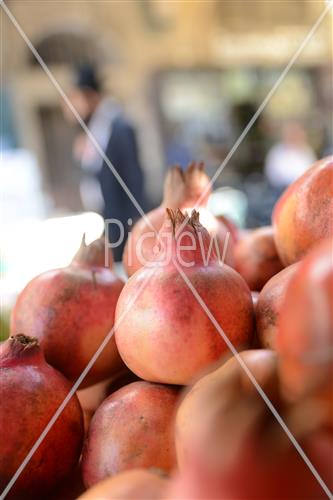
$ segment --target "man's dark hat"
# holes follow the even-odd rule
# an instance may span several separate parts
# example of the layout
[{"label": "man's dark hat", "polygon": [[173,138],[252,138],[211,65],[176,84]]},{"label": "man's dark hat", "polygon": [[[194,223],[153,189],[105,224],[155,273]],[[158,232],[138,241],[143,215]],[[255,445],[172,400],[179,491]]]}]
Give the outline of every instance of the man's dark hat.
[{"label": "man's dark hat", "polygon": [[101,83],[95,67],[89,64],[79,65],[76,69],[75,85],[82,90],[86,89],[90,89],[100,93],[101,89]]}]

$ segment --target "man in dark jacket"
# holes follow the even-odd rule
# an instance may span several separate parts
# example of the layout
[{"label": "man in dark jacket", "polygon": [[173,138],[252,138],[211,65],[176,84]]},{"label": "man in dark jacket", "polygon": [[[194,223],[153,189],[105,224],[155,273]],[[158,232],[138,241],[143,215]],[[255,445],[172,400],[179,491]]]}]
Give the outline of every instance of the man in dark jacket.
[{"label": "man in dark jacket", "polygon": [[[71,102],[87,125],[90,131],[107,157],[139,204],[143,206],[143,174],[140,166],[137,143],[134,129],[125,117],[119,105],[114,99],[104,96],[95,70],[90,66],[82,66],[77,71],[75,85],[69,94]],[[97,211],[103,215],[104,219],[109,221],[106,226],[111,243],[119,242],[113,250],[115,260],[120,261],[130,224],[139,216],[138,211],[114,175],[111,170],[87,135],[82,131],[78,136],[74,146],[74,153],[81,165],[84,173],[80,187],[82,202],[85,209]],[[72,119],[69,110],[65,110],[66,116]],[[124,232],[119,228],[123,228]]]}]

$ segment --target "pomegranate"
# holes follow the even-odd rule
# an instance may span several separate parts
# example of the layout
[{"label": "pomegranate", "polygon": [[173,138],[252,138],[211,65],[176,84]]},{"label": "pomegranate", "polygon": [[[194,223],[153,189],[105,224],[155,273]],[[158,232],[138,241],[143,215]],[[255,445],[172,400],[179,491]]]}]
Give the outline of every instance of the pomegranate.
[{"label": "pomegranate", "polygon": [[[205,228],[200,224],[198,212],[193,211],[191,217],[185,217],[179,209],[175,212],[168,210],[165,222],[160,233],[161,246],[154,263],[139,270],[126,284],[119,298],[115,316],[123,318],[116,331],[116,341],[121,356],[129,368],[140,377],[149,381],[185,385],[200,372],[219,359],[229,348],[183,278],[178,270],[183,272],[186,279],[191,283],[229,339],[236,346],[246,345],[251,341],[253,330],[253,307],[250,291],[241,276],[228,266],[220,264],[213,248],[209,246],[210,238]],[[128,309],[132,297],[137,295],[137,299],[131,306],[130,312],[124,317],[123,312]]]},{"label": "pomegranate", "polygon": [[284,264],[288,265],[299,260],[307,253],[320,241],[333,235],[333,155],[317,162],[296,181],[290,185],[280,198],[275,206],[272,218],[277,249]]},{"label": "pomegranate", "polygon": [[281,359],[281,377],[286,397],[291,398],[298,398],[308,394],[316,394],[328,397],[329,410],[332,419],[333,409],[332,387],[333,375],[333,252],[333,241],[329,239],[318,246],[301,261],[288,286],[281,309],[279,325],[277,336],[277,350]]},{"label": "pomegranate", "polygon": [[[168,499],[191,498],[206,500],[208,498],[221,498],[231,500],[240,500],[246,498],[261,498],[265,499],[326,498],[325,493],[253,385],[239,364],[237,359],[233,358],[211,375],[193,388],[181,405],[177,417],[177,440],[182,440],[186,435],[187,452],[184,456],[180,471],[174,478],[166,495]],[[329,488],[333,486],[331,470],[333,443],[333,435],[321,430],[321,421],[314,407],[309,408],[307,400],[295,406],[287,405],[281,397],[279,389],[277,355],[272,351],[250,351],[241,355],[244,361],[254,375],[266,394],[303,448]],[[187,420],[191,427],[185,429],[182,424]]]},{"label": "pomegranate", "polygon": [[[71,386],[63,375],[46,363],[37,339],[19,334],[2,343],[0,352],[1,388],[0,423],[0,438],[2,445],[0,460],[0,481],[1,491],[5,488],[70,390]],[[76,395],[74,395],[40,445],[10,491],[14,498],[33,498],[37,495],[47,495],[73,472],[77,464],[81,451],[83,436],[83,422],[82,411]]]},{"label": "pomegranate", "polygon": [[54,490],[50,496],[50,499],[55,500],[73,500],[78,498],[86,490],[83,483],[81,471],[79,463],[76,468],[67,480],[63,482]]},{"label": "pomegranate", "polygon": [[125,385],[127,385],[132,382],[139,380],[138,377],[126,368],[124,370],[118,373],[114,377],[105,380],[94,385],[80,390],[77,393],[80,402],[83,410],[88,410],[94,413],[96,410],[107,396],[114,392]]},{"label": "pomegranate", "polygon": [[152,471],[144,469],[132,469],[121,473],[114,477],[109,478],[102,481],[85,492],[78,500],[88,500],[114,499],[118,500],[156,500],[164,498],[164,492],[169,481],[156,471]]},{"label": "pomegranate", "polygon": [[226,263],[232,266],[233,262],[232,248],[233,246],[233,235],[231,238],[227,237],[229,229],[224,223],[213,216],[206,208],[206,206],[211,190],[209,186],[209,178],[204,171],[204,164],[192,162],[184,173],[179,166],[175,166],[169,169],[165,180],[164,189],[164,197],[161,205],[147,214],[145,218],[140,219],[133,228],[131,232],[124,250],[123,263],[128,275],[130,276],[147,262],[154,260],[154,250],[157,240],[157,234],[163,225],[166,208],[187,210],[191,211],[196,204],[203,193],[207,190],[200,203],[198,209],[201,219],[212,237],[216,239],[220,258],[224,257]]},{"label": "pomegranate", "polygon": [[234,249],[235,268],[244,278],[251,290],[260,291],[265,284],[270,278],[283,269],[283,265],[278,255],[274,242],[273,229],[270,225],[250,231],[239,240]]},{"label": "pomegranate", "polygon": [[226,216],[221,214],[222,215],[216,215],[217,220],[221,222],[225,225],[228,230],[233,241],[235,244],[240,239],[243,232],[243,231],[233,220]]},{"label": "pomegranate", "polygon": [[262,347],[271,349],[275,349],[275,345],[281,306],[289,283],[295,273],[298,266],[298,262],[292,265],[287,267],[271,278],[266,284],[259,295],[256,308],[256,328],[257,336]]},{"label": "pomegranate", "polygon": [[[12,313],[11,330],[13,334],[23,331],[30,335],[35,335],[39,340],[47,361],[61,372],[72,382],[78,378],[108,333],[113,328],[116,303],[123,285],[110,268],[104,267],[104,239],[102,238],[87,246],[83,240],[80,250],[67,268],[54,270],[43,273],[32,280],[19,295]],[[82,386],[91,385],[111,376],[123,367],[116,346],[114,338],[110,340],[83,382]]]},{"label": "pomegranate", "polygon": [[169,471],[175,463],[175,454],[173,436],[173,422],[178,393],[177,388],[140,381],[128,385],[115,392],[106,399],[95,413],[91,422],[83,454],[82,465],[84,484],[89,487],[102,480],[125,470],[140,467],[147,468],[154,467]]},{"label": "pomegranate", "polygon": [[77,395],[84,413],[85,428],[87,431],[93,415],[102,402],[107,398],[107,396],[124,386],[140,379],[126,368],[125,369],[111,378],[77,391]]},{"label": "pomegranate", "polygon": [[[221,420],[223,417],[223,412],[228,410],[227,403],[229,399],[229,387],[231,383],[236,384],[236,380],[242,387],[242,391],[248,393],[256,392],[256,390],[246,373],[240,366],[236,358],[232,357],[216,369],[198,380],[186,394],[178,409],[176,419],[176,445],[178,464],[181,468],[190,457],[193,450],[193,444],[198,438],[205,423],[201,416],[202,414],[201,406],[204,405],[205,409],[205,418],[210,418],[210,411],[215,415],[216,406],[214,402],[214,398],[218,398]],[[241,358],[255,377],[259,385],[264,385],[276,369],[277,363],[277,355],[273,351],[260,349],[244,351],[240,353]],[[210,409],[206,406],[210,403]]]}]

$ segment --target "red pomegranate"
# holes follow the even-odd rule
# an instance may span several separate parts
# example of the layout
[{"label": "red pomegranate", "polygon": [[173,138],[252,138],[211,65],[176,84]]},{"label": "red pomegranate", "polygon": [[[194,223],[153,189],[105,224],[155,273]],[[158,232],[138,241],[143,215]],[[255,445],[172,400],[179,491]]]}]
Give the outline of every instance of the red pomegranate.
[{"label": "red pomegranate", "polygon": [[288,286],[281,309],[279,325],[277,336],[277,350],[280,356],[281,377],[286,396],[290,398],[298,398],[308,394],[326,394],[329,400],[331,417],[333,413],[332,383],[333,379],[333,254],[333,241],[329,239],[318,246],[301,261]]},{"label": "red pomegranate", "polygon": [[279,272],[268,281],[261,291],[258,298],[257,305],[255,310],[256,314],[256,328],[257,336],[262,347],[271,349],[275,349],[276,338],[281,307],[289,283],[296,271],[299,263],[295,263]]},{"label": "red pomegranate", "polygon": [[232,251],[233,245],[233,236],[228,237],[229,228],[210,213],[206,207],[211,190],[209,184],[209,179],[204,170],[204,164],[192,162],[184,173],[179,166],[175,166],[169,169],[165,180],[164,189],[164,197],[161,205],[147,214],[145,218],[140,219],[133,228],[131,232],[124,251],[123,259],[123,263],[128,275],[130,276],[148,262],[150,262],[155,259],[154,248],[157,242],[157,234],[160,230],[164,221],[166,208],[175,209],[179,208],[185,210],[191,211],[200,198],[200,203],[198,209],[201,220],[213,238],[215,237],[218,250],[221,260],[223,257],[226,264],[233,265],[233,259]]},{"label": "red pomegranate", "polygon": [[128,469],[139,468],[157,468],[168,471],[174,466],[175,458],[173,431],[173,422],[178,395],[177,388],[140,381],[128,385],[120,389],[108,397],[98,409],[92,419],[83,454],[82,465],[84,484],[89,487],[108,477],[113,476]]},{"label": "red pomegranate", "polygon": [[299,260],[307,253],[320,241],[333,235],[333,155],[317,162],[296,181],[287,188],[275,206],[272,217],[276,246],[280,256],[286,266]]},{"label": "red pomegranate", "polygon": [[[186,437],[187,448],[182,460],[180,471],[173,480],[166,498],[173,500],[181,498],[241,500],[245,498],[282,499],[294,500],[296,498],[317,499],[326,498],[325,492],[279,424],[261,396],[251,382],[235,357],[222,367],[198,383],[186,397],[179,409],[177,417],[177,439],[182,440]],[[309,409],[307,402],[293,406],[288,406],[281,397],[279,389],[277,355],[272,351],[249,351],[241,356],[261,387],[330,489],[333,485],[333,480],[331,472],[333,440],[332,434],[321,430],[315,408]],[[182,424],[186,421],[191,424],[187,430]]]},{"label": "red pomegranate", "polygon": [[[5,488],[69,392],[71,387],[63,375],[46,363],[37,339],[19,334],[2,343],[0,350],[1,392],[0,419],[0,440],[2,444],[0,459],[0,483],[1,491]],[[16,481],[10,494],[15,498],[35,498],[39,495],[46,497],[64,480],[73,472],[78,462],[81,451],[83,436],[83,423],[82,410],[75,394],[69,402]]]},{"label": "red pomegranate", "polygon": [[[218,400],[220,411],[221,424],[222,426],[224,413],[228,411],[227,403],[230,397],[229,390],[230,385],[238,383],[242,386],[242,392],[245,392],[244,400],[248,392],[250,394],[257,391],[244,370],[240,366],[236,358],[232,357],[216,369],[198,380],[187,393],[179,406],[176,417],[176,445],[178,464],[181,469],[190,458],[196,443],[201,440],[202,434],[206,432],[212,415],[215,419],[216,405],[213,400]],[[241,358],[256,379],[259,385],[263,386],[276,370],[277,362],[277,354],[269,350],[259,349],[240,352]],[[204,416],[201,408],[205,407]]]},{"label": "red pomegranate", "polygon": [[[227,345],[193,292],[199,294],[213,316],[231,342],[238,347],[250,343],[253,332],[253,307],[250,291],[241,276],[228,266],[220,264],[210,244],[209,234],[199,221],[199,214],[193,210],[191,217],[185,217],[180,210],[174,212],[169,209],[165,221],[160,233],[161,246],[154,263],[141,269],[127,282],[119,298],[115,317],[123,317],[116,331],[116,340],[119,351],[127,366],[140,377],[150,381],[183,385],[188,384],[193,377],[223,356],[228,350]],[[131,311],[124,317],[123,313],[131,305]],[[132,296],[138,297],[132,305]],[[192,291],[188,284],[192,284]]]},{"label": "red pomegranate", "polygon": [[78,390],[77,395],[81,405],[84,414],[85,428],[87,431],[94,413],[104,400],[111,394],[122,387],[140,379],[124,366],[124,370],[118,373],[113,377],[88,387]]},{"label": "red pomegranate", "polygon": [[234,247],[235,268],[243,277],[251,290],[260,291],[265,284],[270,278],[283,269],[283,265],[278,255],[274,241],[273,229],[270,225],[247,232],[238,242]]},{"label": "red pomegranate", "polygon": [[[104,237],[87,246],[83,240],[80,250],[68,267],[45,272],[33,279],[19,295],[12,313],[11,330],[13,334],[23,331],[38,338],[47,361],[61,372],[71,381],[76,381],[108,333],[113,328],[116,304],[123,285],[110,268],[104,267]],[[114,339],[112,337],[83,382],[82,387],[96,383],[111,376],[123,367]]]},{"label": "red pomegranate", "polygon": [[216,215],[217,220],[221,222],[225,225],[228,230],[233,241],[233,243],[237,243],[237,242],[241,237],[243,231],[232,219],[225,215],[220,214],[222,215]]},{"label": "red pomegranate", "polygon": [[78,500],[100,500],[104,499],[127,500],[158,500],[164,498],[165,491],[169,481],[156,471],[152,471],[143,469],[132,469],[121,473],[100,482],[85,492]]}]

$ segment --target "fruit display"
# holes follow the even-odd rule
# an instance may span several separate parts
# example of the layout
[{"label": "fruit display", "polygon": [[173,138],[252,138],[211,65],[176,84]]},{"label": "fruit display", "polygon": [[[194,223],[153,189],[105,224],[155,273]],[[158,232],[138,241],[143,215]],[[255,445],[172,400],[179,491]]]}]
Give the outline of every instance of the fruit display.
[{"label": "fruit display", "polygon": [[[80,248],[69,267],[43,273],[32,280],[19,295],[12,313],[11,324],[11,334],[22,333],[37,337],[44,352],[47,361],[65,375],[72,383],[76,381],[114,324],[114,318],[117,300],[124,283],[115,275],[111,267],[105,267],[104,236],[88,245],[83,240]],[[113,375],[124,368],[118,353],[114,339],[111,339],[83,382],[82,387],[94,384]],[[112,267],[112,255],[108,260]]]},{"label": "fruit display", "polygon": [[[124,252],[123,265],[129,277],[125,283],[117,277],[111,254],[103,237],[87,245],[84,241],[68,267],[47,271],[30,281],[17,297],[11,316],[11,337],[0,344],[1,422],[0,484],[10,499],[94,500],[254,500],[319,500],[332,497],[333,415],[333,199],[332,188],[333,158],[321,159],[283,193],[273,209],[272,226],[244,231],[224,216],[215,217],[209,212],[207,203],[211,188],[202,163],[192,163],[185,171],[173,166],[166,175],[163,203],[136,223]],[[82,381],[79,377],[104,341],[104,348]]]}]

